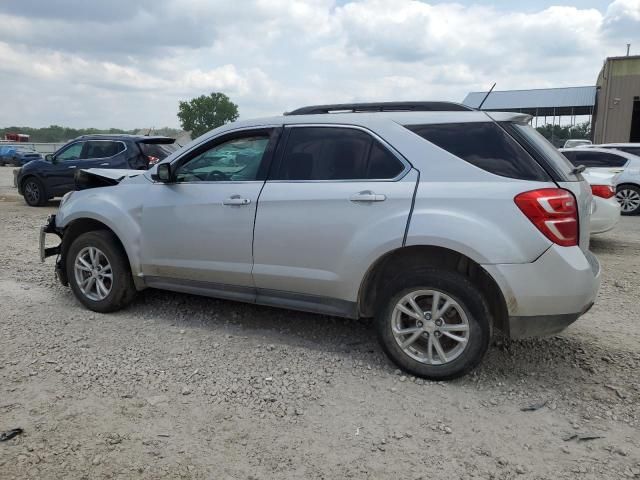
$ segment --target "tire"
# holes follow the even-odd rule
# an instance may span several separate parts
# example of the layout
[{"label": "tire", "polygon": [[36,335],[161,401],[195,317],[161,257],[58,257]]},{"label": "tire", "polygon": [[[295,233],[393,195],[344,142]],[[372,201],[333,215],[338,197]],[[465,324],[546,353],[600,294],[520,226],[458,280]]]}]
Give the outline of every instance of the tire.
[{"label": "tire", "polygon": [[29,206],[42,206],[47,203],[48,199],[44,186],[38,178],[31,176],[24,180],[22,184],[22,190],[25,201]]},{"label": "tire", "polygon": [[[479,364],[487,351],[492,337],[492,322],[487,303],[479,290],[467,277],[452,271],[441,269],[422,268],[409,272],[392,280],[386,287],[386,295],[380,300],[375,321],[379,341],[384,351],[395,364],[412,375],[433,380],[449,380],[465,375]],[[413,295],[420,312],[416,318],[396,309],[397,304],[408,305],[410,311],[416,313],[407,299]],[[438,307],[441,314],[440,318],[432,318],[434,311],[432,307],[435,297],[439,296]],[[446,361],[442,363],[436,342],[443,353]],[[447,300],[451,300],[450,307],[442,314]],[[405,349],[399,343],[412,341]],[[461,340],[453,340],[451,335]]]},{"label": "tire", "polygon": [[640,187],[635,185],[625,184],[619,186],[617,190],[616,197],[617,200],[621,206],[621,215],[636,215],[640,214]]},{"label": "tire", "polygon": [[[76,298],[86,307],[91,310],[102,313],[114,312],[127,306],[134,299],[136,291],[127,257],[116,236],[108,230],[99,230],[82,234],[75,239],[67,252],[65,264],[68,281]],[[83,291],[81,286],[82,280],[88,280]],[[91,271],[96,272],[93,281],[89,278],[93,275]],[[85,263],[78,261],[79,256],[83,259]],[[81,269],[76,269],[77,262]],[[91,258],[97,259],[94,263]],[[109,269],[104,265],[110,265]],[[104,290],[99,287],[100,283]]]}]

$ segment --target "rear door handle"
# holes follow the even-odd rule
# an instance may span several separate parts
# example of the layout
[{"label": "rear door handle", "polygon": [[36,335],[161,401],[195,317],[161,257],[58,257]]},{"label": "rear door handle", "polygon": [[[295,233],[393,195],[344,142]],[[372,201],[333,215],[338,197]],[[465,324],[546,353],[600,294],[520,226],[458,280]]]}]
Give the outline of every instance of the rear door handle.
[{"label": "rear door handle", "polygon": [[109,166],[109,163],[107,162],[100,164],[100,166]]},{"label": "rear door handle", "polygon": [[239,195],[234,195],[224,200],[223,199],[223,204],[226,205],[247,205],[251,203],[250,199],[244,198],[243,198]]},{"label": "rear door handle", "polygon": [[77,167],[75,166],[69,166],[68,169],[74,169]]},{"label": "rear door handle", "polygon": [[352,195],[351,194],[350,201],[355,202],[381,202],[386,200],[386,196],[382,194],[376,194],[370,190],[366,190]]}]

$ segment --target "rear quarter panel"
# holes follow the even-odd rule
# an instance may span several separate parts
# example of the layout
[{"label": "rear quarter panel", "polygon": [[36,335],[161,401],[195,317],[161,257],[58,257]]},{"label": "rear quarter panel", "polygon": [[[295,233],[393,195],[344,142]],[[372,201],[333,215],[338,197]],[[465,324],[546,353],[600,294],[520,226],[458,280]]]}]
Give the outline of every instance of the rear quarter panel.
[{"label": "rear quarter panel", "polygon": [[431,245],[443,247],[462,253],[480,264],[519,263],[532,262],[551,246],[551,242],[538,231],[519,209],[513,200],[516,195],[525,191],[549,187],[548,183],[520,181],[508,181],[480,182],[420,182],[406,240],[406,245]]}]

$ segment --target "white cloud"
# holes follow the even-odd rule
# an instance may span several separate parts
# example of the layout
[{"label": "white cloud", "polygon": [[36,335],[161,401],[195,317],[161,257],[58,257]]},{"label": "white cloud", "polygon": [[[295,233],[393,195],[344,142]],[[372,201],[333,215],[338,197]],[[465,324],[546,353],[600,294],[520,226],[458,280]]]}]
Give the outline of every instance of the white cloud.
[{"label": "white cloud", "polygon": [[0,88],[6,94],[0,112],[0,126],[10,124],[132,127],[154,125],[177,125],[177,101],[214,91],[223,91],[239,104],[242,117],[275,114],[306,104],[322,102],[423,99],[461,100],[468,91],[487,87],[496,80],[501,89],[593,84],[604,56],[624,54],[625,42],[640,43],[640,0],[614,0],[604,11],[566,6],[524,10],[514,4],[509,10],[442,2],[435,4],[413,0],[363,0],[337,4],[332,0],[247,0],[231,2],[224,0],[114,0],[107,9],[102,3],[60,0],[53,9],[35,0],[0,3]]}]

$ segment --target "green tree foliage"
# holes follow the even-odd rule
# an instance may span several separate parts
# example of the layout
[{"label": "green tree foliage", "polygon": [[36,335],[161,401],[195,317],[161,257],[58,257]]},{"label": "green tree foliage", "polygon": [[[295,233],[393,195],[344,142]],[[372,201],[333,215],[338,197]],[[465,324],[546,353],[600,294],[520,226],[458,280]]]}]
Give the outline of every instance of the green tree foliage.
[{"label": "green tree foliage", "polygon": [[[149,128],[126,130],[114,128],[106,129],[87,128],[77,129],[55,125],[48,126],[50,127],[38,128],[12,126],[5,128],[0,128],[0,139],[4,139],[5,133],[17,133],[26,134],[30,136],[29,142],[40,143],[63,143],[82,135],[95,134],[145,134],[149,132]],[[165,127],[163,128],[150,130],[152,135],[160,135],[169,136],[175,138],[182,134],[182,130]]]},{"label": "green tree foliage", "polygon": [[179,106],[178,117],[184,130],[191,132],[191,137],[195,138],[213,129],[238,119],[238,107],[223,93],[214,92],[207,96],[204,95],[194,98],[189,101],[180,101]]},{"label": "green tree foliage", "polygon": [[562,146],[567,139],[590,139],[591,135],[591,123],[587,121],[588,122],[581,123],[574,126],[564,126],[547,124],[536,128],[546,139],[558,146]]}]

